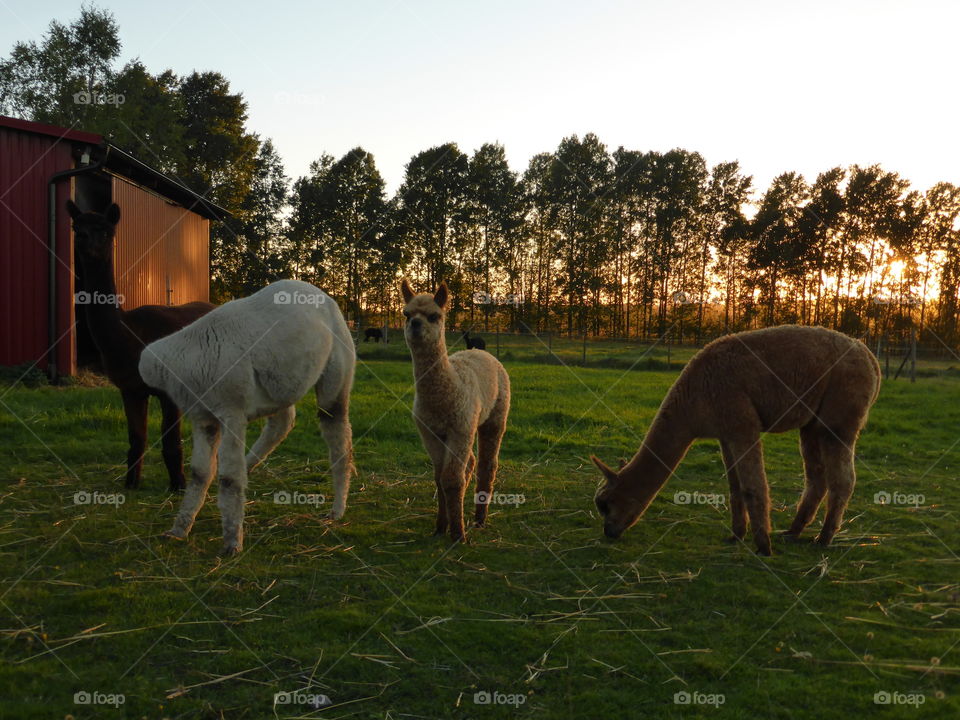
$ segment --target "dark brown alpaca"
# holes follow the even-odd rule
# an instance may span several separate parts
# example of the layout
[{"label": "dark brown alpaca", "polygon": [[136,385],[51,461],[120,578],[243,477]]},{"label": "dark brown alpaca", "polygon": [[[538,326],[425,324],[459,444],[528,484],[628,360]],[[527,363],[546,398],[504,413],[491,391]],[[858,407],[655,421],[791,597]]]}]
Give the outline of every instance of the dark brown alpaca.
[{"label": "dark brown alpaca", "polygon": [[708,345],[691,360],[667,394],[635,457],[617,472],[592,458],[608,481],[595,497],[607,537],[616,538],[636,522],[648,507],[696,438],[718,438],[729,481],[733,539],[742,540],[749,520],[759,554],[771,555],[768,486],[764,470],[761,433],[777,433],[799,428],[806,483],[793,523],[785,535],[796,538],[814,518],[825,495],[828,509],[816,542],[827,546],[839,528],[855,483],[854,448],[881,385],[879,364],[863,343],[831,330],[816,327],[782,326],[725,336]]},{"label": "dark brown alpaca", "polygon": [[126,488],[139,487],[146,443],[148,404],[150,395],[158,396],[162,411],[162,453],[169,476],[171,491],[184,488],[180,426],[180,412],[175,404],[163,394],[146,386],[139,373],[138,366],[141,353],[145,345],[181,329],[214,308],[209,302],[195,302],[173,307],[146,305],[125,312],[115,302],[117,295],[113,271],[113,246],[115,229],[120,217],[119,207],[112,203],[105,213],[83,212],[69,199],[67,209],[73,221],[77,259],[79,264],[78,299],[86,301],[83,306],[89,330],[100,355],[104,372],[121,392],[128,428],[129,448],[127,457]]}]

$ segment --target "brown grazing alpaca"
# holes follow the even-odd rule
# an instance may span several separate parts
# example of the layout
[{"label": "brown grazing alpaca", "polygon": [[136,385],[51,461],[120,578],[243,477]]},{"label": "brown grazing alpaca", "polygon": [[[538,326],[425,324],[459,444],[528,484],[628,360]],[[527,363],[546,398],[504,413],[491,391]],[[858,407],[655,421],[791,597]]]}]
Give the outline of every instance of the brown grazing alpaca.
[{"label": "brown grazing alpaca", "polygon": [[148,405],[150,394],[159,397],[162,413],[162,454],[168,473],[171,490],[183,489],[185,485],[182,463],[182,447],[180,431],[180,410],[166,395],[147,386],[141,378],[138,367],[141,352],[147,344],[181,329],[214,308],[209,302],[194,302],[174,307],[147,305],[128,311],[121,310],[116,301],[117,295],[113,271],[113,248],[115,229],[120,217],[119,207],[112,203],[105,213],[83,212],[69,199],[67,209],[72,219],[79,267],[78,297],[88,301],[83,306],[89,330],[100,355],[104,372],[121,392],[128,428],[129,447],[127,456],[126,487],[135,488],[139,486],[146,443]]},{"label": "brown grazing alpaca", "polygon": [[[464,495],[476,463],[477,473],[477,493],[475,499],[475,526],[484,526],[497,472],[499,450],[506,427],[510,401],[510,386],[508,374],[496,358],[482,350],[463,350],[448,357],[445,339],[445,308],[448,298],[448,288],[443,282],[435,293],[415,294],[405,278],[400,288],[405,302],[405,337],[412,354],[416,391],[413,416],[423,442],[432,460],[437,491],[438,507],[435,534],[442,535],[448,530],[453,541],[465,540],[463,512]],[[473,454],[474,438],[477,438],[477,458]]]},{"label": "brown grazing alpaca", "polygon": [[880,370],[877,361],[863,343],[821,327],[782,326],[725,336],[709,344],[690,361],[664,399],[637,454],[617,472],[592,457],[608,481],[595,497],[607,537],[616,538],[636,522],[653,500],[696,438],[718,438],[729,481],[733,540],[743,539],[749,518],[758,552],[770,556],[769,492],[763,464],[761,432],[777,433],[799,428],[806,483],[794,521],[785,535],[795,537],[813,520],[825,495],[828,509],[816,542],[828,546],[838,529],[855,483],[854,448],[880,387]]}]

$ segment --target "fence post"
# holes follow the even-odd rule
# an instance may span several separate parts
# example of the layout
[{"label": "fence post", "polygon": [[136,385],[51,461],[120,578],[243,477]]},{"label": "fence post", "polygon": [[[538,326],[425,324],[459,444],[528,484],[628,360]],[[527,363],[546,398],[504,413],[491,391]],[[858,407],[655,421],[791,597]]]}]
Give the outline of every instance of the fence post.
[{"label": "fence post", "polygon": [[888,379],[890,378],[890,353],[889,338],[887,338],[884,349],[885,349],[885,378]]},{"label": "fence post", "polygon": [[916,379],[916,364],[917,352],[916,331],[911,331],[911,358],[910,362],[911,364],[910,377],[911,383],[915,383]]}]

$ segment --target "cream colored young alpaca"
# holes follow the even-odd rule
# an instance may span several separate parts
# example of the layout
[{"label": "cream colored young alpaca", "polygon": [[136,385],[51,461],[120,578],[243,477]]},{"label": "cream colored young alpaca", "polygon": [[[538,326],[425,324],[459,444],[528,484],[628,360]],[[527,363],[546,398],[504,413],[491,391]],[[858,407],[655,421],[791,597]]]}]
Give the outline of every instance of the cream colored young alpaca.
[{"label": "cream colored young alpaca", "polygon": [[799,428],[801,449],[807,483],[792,525],[785,535],[796,538],[814,518],[823,498],[827,498],[827,512],[816,542],[828,546],[840,525],[855,483],[854,447],[881,386],[878,362],[864,344],[830,329],[789,325],[729,335],[712,342],[692,358],[663,401],[637,454],[617,472],[593,458],[608,481],[595,497],[607,537],[616,538],[637,521],[661,489],[695,438],[718,438],[729,481],[733,539],[744,538],[748,517],[759,554],[771,555],[768,486],[764,470],[761,433],[777,433]]},{"label": "cream colored young alpaca", "polygon": [[[405,302],[405,337],[412,354],[416,392],[413,415],[425,447],[432,460],[437,488],[438,507],[435,534],[442,535],[448,530],[453,541],[465,540],[463,512],[464,495],[476,462],[477,470],[477,491],[475,507],[475,526],[484,526],[497,471],[499,450],[506,427],[510,401],[509,377],[500,362],[486,351],[476,349],[460,351],[448,357],[444,333],[448,290],[443,282],[435,293],[415,294],[405,278],[400,288]],[[477,438],[477,462],[473,453],[474,438]]]}]

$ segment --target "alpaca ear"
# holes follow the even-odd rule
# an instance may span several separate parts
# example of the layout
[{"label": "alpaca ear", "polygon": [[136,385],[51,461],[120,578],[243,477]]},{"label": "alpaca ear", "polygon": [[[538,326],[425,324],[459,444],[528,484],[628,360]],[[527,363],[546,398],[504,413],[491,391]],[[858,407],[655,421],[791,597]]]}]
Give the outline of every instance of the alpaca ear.
[{"label": "alpaca ear", "polygon": [[120,216],[120,210],[119,206],[115,203],[111,203],[105,212],[105,216],[108,221],[111,225],[115,225],[119,222]]},{"label": "alpaca ear", "polygon": [[403,278],[401,285],[401,291],[403,298],[405,302],[409,302],[413,298],[415,294],[407,278]]},{"label": "alpaca ear", "polygon": [[448,288],[444,280],[434,293],[434,301],[440,308],[444,308],[448,300]]},{"label": "alpaca ear", "polygon": [[66,207],[71,219],[76,220],[82,213],[78,206],[69,198],[66,202]]},{"label": "alpaca ear", "polygon": [[595,456],[591,455],[591,459],[605,477],[609,483],[616,483],[618,479],[618,473],[603,463],[600,459]]}]

